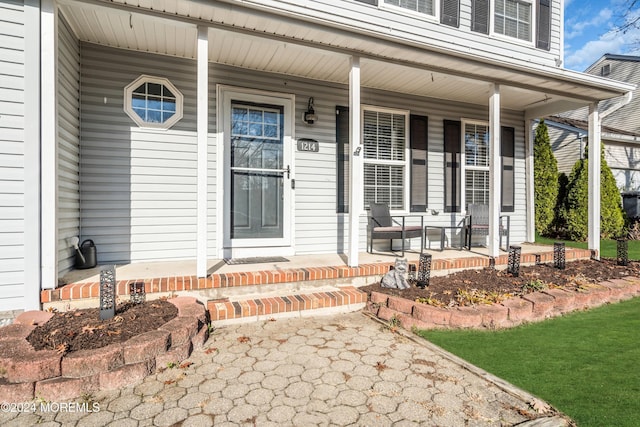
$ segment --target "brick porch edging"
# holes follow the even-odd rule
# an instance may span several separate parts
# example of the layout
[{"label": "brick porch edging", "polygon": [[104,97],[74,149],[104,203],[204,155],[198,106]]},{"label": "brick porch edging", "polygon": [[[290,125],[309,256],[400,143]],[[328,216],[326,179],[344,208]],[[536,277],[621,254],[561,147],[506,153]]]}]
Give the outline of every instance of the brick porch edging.
[{"label": "brick porch edging", "polygon": [[178,316],[157,329],[134,337],[125,342],[91,350],[83,350],[63,356],[52,350],[36,351],[26,339],[33,329],[49,320],[54,314],[40,311],[23,312],[13,324],[0,328],[0,402],[26,402],[38,397],[50,401],[60,401],[78,397],[85,393],[121,388],[141,381],[148,375],[171,362],[179,362],[189,357],[194,348],[202,348],[208,338],[207,315],[205,308],[192,297],[179,297],[167,300],[178,308]]},{"label": "brick porch edging", "polygon": [[615,279],[587,287],[584,291],[570,291],[556,288],[508,299],[500,304],[470,306],[451,308],[441,308],[373,291],[366,309],[382,320],[389,321],[395,318],[403,329],[468,328],[481,329],[506,328],[529,322],[535,322],[562,315],[571,311],[591,308],[640,296],[640,278],[632,277],[623,279]]},{"label": "brick porch edging", "polygon": [[[145,293],[165,293],[181,291],[197,291],[195,290],[284,283],[383,275],[388,272],[392,262],[383,263],[363,264],[358,267],[340,266],[300,268],[233,273],[215,273],[206,278],[199,278],[195,276],[178,276],[147,279],[123,280],[117,281],[116,296],[129,297],[129,285],[133,283],[144,283]],[[41,303],[48,303],[58,301],[69,301],[90,298],[99,298],[100,282],[87,282],[85,283],[71,283],[55,289],[41,290]],[[485,256],[472,257],[452,259],[434,259],[431,266],[432,270],[448,270],[489,267],[489,258]],[[582,249],[566,248],[566,261],[590,257],[590,251]],[[535,253],[522,254],[521,264],[531,264],[535,262]],[[507,265],[508,259],[508,254],[503,254],[495,259],[496,266]],[[553,262],[553,254],[550,248],[549,252],[540,253],[542,262]],[[417,261],[413,261],[409,263],[417,266]]]}]

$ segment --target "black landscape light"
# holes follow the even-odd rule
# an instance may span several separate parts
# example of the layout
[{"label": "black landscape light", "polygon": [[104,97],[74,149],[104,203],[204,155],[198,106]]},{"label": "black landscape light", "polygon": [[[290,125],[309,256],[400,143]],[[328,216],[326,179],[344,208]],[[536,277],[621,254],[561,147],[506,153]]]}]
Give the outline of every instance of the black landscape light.
[{"label": "black landscape light", "polygon": [[508,269],[508,273],[512,274],[514,277],[518,277],[520,270],[521,250],[521,246],[509,246]]},{"label": "black landscape light", "polygon": [[144,302],[146,298],[146,294],[144,284],[144,282],[134,282],[129,285],[130,295],[130,301],[135,304],[139,304]]},{"label": "black landscape light", "polygon": [[566,261],[565,246],[565,242],[554,242],[554,267],[558,269],[564,270],[565,268]]},{"label": "black landscape light", "polygon": [[624,266],[628,266],[628,240],[626,239],[622,238],[617,240],[617,265]]},{"label": "black landscape light", "polygon": [[416,285],[419,288],[423,289],[429,286],[431,266],[432,262],[432,255],[428,254],[421,254],[419,260],[419,266],[417,274]]},{"label": "black landscape light", "polygon": [[116,279],[115,266],[114,266],[101,270],[100,275],[100,320],[107,320],[113,318],[115,314],[116,303],[115,299],[116,295]]}]

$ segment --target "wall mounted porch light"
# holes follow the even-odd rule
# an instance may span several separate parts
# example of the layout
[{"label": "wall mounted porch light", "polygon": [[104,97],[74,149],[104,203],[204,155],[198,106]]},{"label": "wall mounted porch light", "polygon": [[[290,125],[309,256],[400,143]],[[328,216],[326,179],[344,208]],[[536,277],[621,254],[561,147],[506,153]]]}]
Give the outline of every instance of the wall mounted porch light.
[{"label": "wall mounted porch light", "polygon": [[303,113],[303,115],[302,119],[304,123],[311,125],[319,119],[315,113],[314,106],[314,98],[310,97],[308,101],[308,107],[307,111]]}]

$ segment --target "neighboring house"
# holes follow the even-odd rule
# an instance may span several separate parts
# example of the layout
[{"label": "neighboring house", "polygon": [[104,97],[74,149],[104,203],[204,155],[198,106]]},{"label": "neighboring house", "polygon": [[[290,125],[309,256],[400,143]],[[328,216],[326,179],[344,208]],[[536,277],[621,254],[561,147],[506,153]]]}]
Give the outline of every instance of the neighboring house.
[{"label": "neighboring house", "polygon": [[[440,213],[426,218],[430,224],[459,224],[469,203],[489,203],[492,219],[488,244],[491,255],[498,255],[498,212],[511,214],[511,242],[516,243],[533,239],[532,144],[529,130],[533,119],[584,106],[597,110],[599,101],[627,94],[634,86],[559,68],[563,57],[563,0],[323,0],[129,1],[87,0],[0,0],[0,296],[0,313],[39,307],[39,289],[56,287],[58,278],[73,267],[72,237],[95,240],[100,264],[197,259],[197,276],[207,275],[207,259],[237,256],[346,253],[350,265],[358,265],[358,253],[366,248],[366,205],[371,201],[388,202],[395,213],[416,214]],[[597,221],[591,223],[590,235],[599,235]],[[591,119],[593,132],[600,132],[596,119]]]},{"label": "neighboring house", "polygon": [[[602,126],[601,140],[604,147],[605,158],[616,180],[618,188],[622,191],[640,191],[640,135],[606,126]],[[568,176],[577,160],[586,158],[585,150],[588,143],[588,125],[587,121],[557,116],[544,118],[548,127],[551,144],[558,163],[558,170]]]}]

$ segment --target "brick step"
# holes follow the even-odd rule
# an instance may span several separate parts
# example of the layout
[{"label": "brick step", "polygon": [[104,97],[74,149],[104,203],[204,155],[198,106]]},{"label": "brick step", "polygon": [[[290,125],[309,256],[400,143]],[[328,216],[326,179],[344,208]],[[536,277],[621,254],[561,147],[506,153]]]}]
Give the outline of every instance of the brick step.
[{"label": "brick step", "polygon": [[351,286],[318,291],[268,295],[257,295],[253,297],[246,296],[235,299],[226,298],[207,301],[207,306],[212,324],[217,325],[248,322],[289,317],[298,317],[322,314],[333,314],[360,310],[366,306],[367,294]]}]

